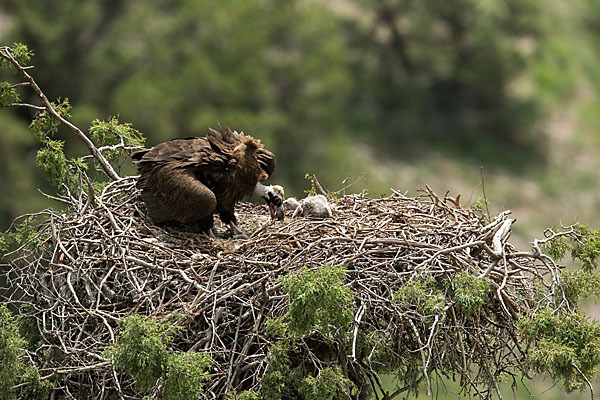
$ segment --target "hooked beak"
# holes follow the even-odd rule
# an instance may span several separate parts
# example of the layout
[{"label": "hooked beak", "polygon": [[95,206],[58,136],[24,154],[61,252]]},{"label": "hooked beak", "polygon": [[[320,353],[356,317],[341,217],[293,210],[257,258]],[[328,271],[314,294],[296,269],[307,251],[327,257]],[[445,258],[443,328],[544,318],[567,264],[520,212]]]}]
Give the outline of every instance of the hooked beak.
[{"label": "hooked beak", "polygon": [[269,208],[272,220],[276,219],[280,221],[284,220],[284,192],[282,187],[276,185],[266,186],[258,182],[255,189],[254,193],[261,196],[266,202]]},{"label": "hooked beak", "polygon": [[[283,204],[280,199],[277,197],[272,201],[267,201],[272,220],[276,219],[280,221],[284,220],[284,209]],[[275,204],[278,202],[280,204]]]}]

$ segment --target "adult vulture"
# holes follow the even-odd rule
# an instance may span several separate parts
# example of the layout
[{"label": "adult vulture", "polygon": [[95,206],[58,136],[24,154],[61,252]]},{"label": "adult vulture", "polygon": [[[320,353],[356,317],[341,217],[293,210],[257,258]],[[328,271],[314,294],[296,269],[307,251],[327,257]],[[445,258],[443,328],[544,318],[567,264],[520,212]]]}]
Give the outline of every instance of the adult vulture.
[{"label": "adult vulture", "polygon": [[205,232],[213,238],[213,214],[217,212],[223,222],[230,225],[233,237],[247,237],[238,229],[234,208],[235,204],[245,196],[257,194],[266,199],[272,218],[284,219],[283,200],[283,189],[279,186],[266,186],[262,184],[273,172],[276,164],[275,156],[263,147],[259,140],[226,128],[217,131],[209,128],[205,137],[192,137],[167,141],[152,148],[139,151],[132,156],[140,174],[137,185],[141,190],[141,197],[152,220],[157,223],[176,222]]}]

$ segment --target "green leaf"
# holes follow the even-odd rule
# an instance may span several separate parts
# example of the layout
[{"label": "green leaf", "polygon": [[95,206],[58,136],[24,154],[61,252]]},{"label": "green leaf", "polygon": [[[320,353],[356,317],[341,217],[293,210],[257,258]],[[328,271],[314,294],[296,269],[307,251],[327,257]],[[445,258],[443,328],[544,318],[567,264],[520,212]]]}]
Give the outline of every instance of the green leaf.
[{"label": "green leaf", "polygon": [[[34,55],[32,51],[28,49],[26,45],[17,42],[13,44],[12,48],[8,50],[14,59],[22,66],[26,66],[26,64],[30,59]],[[5,68],[14,68],[13,64],[7,59],[3,57],[0,57],[0,67]]]},{"label": "green leaf", "polygon": [[12,54],[16,61],[23,66],[24,66],[29,62],[31,58],[34,54],[32,50],[29,50],[25,44],[18,42],[13,43],[12,50]]},{"label": "green leaf", "polygon": [[596,321],[588,321],[585,316],[573,312],[563,315],[555,312],[550,308],[544,308],[534,315],[521,321],[522,336],[532,345],[528,358],[530,364],[535,371],[547,373],[554,379],[563,381],[565,390],[572,391],[580,388],[586,383],[582,373],[589,379],[596,374],[600,365],[600,324]]},{"label": "green leaf", "polygon": [[573,246],[572,253],[573,258],[581,260],[583,264],[583,269],[587,271],[591,271],[597,267],[600,256],[600,230],[591,229],[585,225],[579,224],[576,228],[578,234],[582,236],[582,239]]},{"label": "green leaf", "polygon": [[451,282],[454,287],[454,300],[458,309],[465,313],[467,315],[471,315],[489,301],[488,296],[490,289],[489,283],[482,279],[465,271],[460,271]]},{"label": "green leaf", "polygon": [[394,296],[394,300],[399,303],[402,308],[406,310],[413,309],[420,314],[424,316],[438,315],[443,312],[446,305],[445,295],[438,288],[435,280],[431,277],[425,277],[410,281],[396,291]]},{"label": "green leaf", "polygon": [[118,340],[104,352],[105,357],[113,358],[115,369],[128,374],[134,377],[136,388],[145,393],[150,391],[161,376],[165,375],[169,362],[170,354],[166,345],[176,333],[183,328],[171,325],[165,321],[161,323],[153,319],[133,314],[127,317],[122,322],[122,327]]},{"label": "green leaf", "polygon": [[192,351],[180,352],[170,355],[167,368],[167,374],[162,387],[163,398],[167,400],[193,400],[199,398],[203,392],[203,384],[209,377],[208,369],[212,361],[210,357],[206,354]]},{"label": "green leaf", "polygon": [[333,368],[323,368],[316,377],[309,376],[303,379],[299,385],[298,392],[303,400],[344,400],[349,398],[352,382],[343,376],[339,367]]},{"label": "green leaf", "polygon": [[14,391],[13,386],[19,381],[22,364],[20,358],[24,353],[22,349],[25,345],[25,341],[19,336],[19,330],[16,319],[8,308],[3,303],[0,307],[0,400],[8,400],[14,398]]},{"label": "green leaf", "polygon": [[4,107],[9,105],[13,103],[16,103],[20,101],[19,95],[9,82],[0,82],[0,107]]},{"label": "green leaf", "polygon": [[[118,145],[122,142],[127,147],[144,146],[145,139],[142,133],[135,129],[128,123],[120,123],[117,117],[112,116],[106,122],[98,119],[94,120],[89,130],[90,138],[97,147]],[[117,162],[122,161],[123,156],[127,154],[122,148],[116,148],[115,150],[103,153],[109,162]]]},{"label": "green leaf", "polygon": [[282,279],[283,286],[290,302],[289,317],[289,329],[291,333],[301,336],[315,329],[325,335],[330,335],[333,328],[347,329],[354,315],[353,295],[350,289],[344,286],[345,276],[345,267],[327,264],[314,271],[305,268],[297,274],[288,275]]}]

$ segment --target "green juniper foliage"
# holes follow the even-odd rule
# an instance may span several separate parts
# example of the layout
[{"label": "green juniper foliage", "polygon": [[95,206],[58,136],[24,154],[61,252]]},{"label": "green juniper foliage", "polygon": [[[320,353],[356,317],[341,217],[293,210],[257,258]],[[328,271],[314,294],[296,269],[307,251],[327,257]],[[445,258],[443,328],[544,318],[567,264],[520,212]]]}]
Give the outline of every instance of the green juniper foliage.
[{"label": "green juniper foliage", "polygon": [[567,297],[576,303],[590,296],[600,297],[600,272],[591,272],[583,270],[566,270],[561,273],[563,286]]},{"label": "green juniper foliage", "polygon": [[[88,168],[89,156],[87,161],[82,157],[68,157],[65,153],[65,141],[57,139],[61,123],[47,111],[39,111],[30,123],[30,128],[40,145],[36,158],[38,167],[43,171],[52,184],[62,192],[65,188],[74,192],[81,190],[82,175]],[[142,146],[145,140],[142,134],[127,123],[119,123],[117,117],[111,117],[106,121],[94,120],[89,132],[91,140],[97,147],[108,146],[116,146],[104,154],[109,162],[121,164],[125,161],[125,156],[129,153],[122,147],[133,148]],[[8,82],[0,82],[0,106],[6,106],[19,101],[20,97],[15,87]],[[50,104],[58,115],[66,120],[71,120],[71,105],[68,99],[59,98]],[[32,54],[25,45],[15,44],[11,54],[20,62],[26,62]],[[6,59],[2,58],[2,67],[13,67]]]},{"label": "green juniper foliage", "polygon": [[277,340],[270,347],[267,357],[268,367],[261,381],[262,394],[265,400],[272,400],[298,398],[315,400],[320,399],[347,399],[353,386],[341,373],[337,361],[326,355],[315,353],[322,361],[324,367],[315,370],[311,363],[305,363],[298,357],[297,341],[316,333],[316,337],[326,341],[328,347],[334,339],[334,333],[347,330],[353,317],[354,309],[352,292],[344,284],[346,273],[344,267],[327,264],[313,271],[305,268],[297,273],[288,275],[281,280],[290,305],[288,313],[283,317],[266,320],[266,333]]},{"label": "green juniper foliage", "polygon": [[51,390],[53,386],[51,382],[45,379],[41,379],[38,369],[32,366],[27,366],[22,373],[22,381],[28,383],[21,388],[19,398],[44,400],[48,399]]},{"label": "green juniper foliage", "polygon": [[[45,174],[53,185],[62,191],[63,184],[72,191],[78,192],[81,172],[87,171],[88,167],[83,158],[74,157],[69,159],[65,154],[64,147],[64,141],[53,138],[58,134],[60,124],[47,111],[42,111],[31,122],[30,127],[41,146],[37,153],[36,161],[38,166]],[[70,118],[70,114],[71,106],[68,99],[60,99],[51,103],[53,107],[60,116],[66,119]]]},{"label": "green juniper foliage", "polygon": [[0,307],[0,400],[6,400],[14,398],[14,391],[12,387],[19,381],[19,376],[21,372],[21,363],[20,358],[22,355],[25,342],[19,335],[19,329],[14,316],[6,306],[2,305]]},{"label": "green juniper foliage", "polygon": [[303,400],[340,400],[348,398],[349,389],[352,385],[351,381],[343,376],[339,367],[333,368],[329,367],[321,370],[316,377],[308,376],[301,381],[298,390],[300,395]]},{"label": "green juniper foliage", "polygon": [[88,165],[82,163],[79,159],[68,160],[64,153],[64,141],[48,139],[37,153],[37,165],[47,176],[53,185],[59,188],[61,184],[65,184],[70,189],[76,189],[79,181],[77,171],[86,170]]},{"label": "green juniper foliage", "polygon": [[582,237],[581,241],[577,241],[573,245],[571,253],[572,257],[579,260],[583,263],[583,270],[590,271],[594,269],[598,266],[598,262],[600,255],[600,230],[594,230],[583,224],[578,224],[575,229],[577,234]]},{"label": "green juniper foliage", "polygon": [[230,400],[261,400],[262,398],[259,392],[252,390],[248,390],[242,392],[238,394],[228,393],[227,395],[227,399]]},{"label": "green juniper foliage", "polygon": [[570,391],[580,389],[585,383],[584,375],[590,380],[596,374],[600,365],[600,325],[597,321],[589,322],[586,317],[573,311],[567,315],[555,314],[551,308],[544,308],[532,317],[523,319],[521,325],[524,336],[532,346],[528,359],[532,368],[538,373],[548,373],[554,380],[562,380],[565,390]]},{"label": "green juniper foliage", "polygon": [[268,319],[265,323],[265,330],[266,334],[272,337],[277,338],[288,337],[288,324],[283,317],[274,318]]},{"label": "green juniper foliage", "polygon": [[346,328],[352,320],[354,314],[353,295],[350,289],[344,286],[345,274],[345,267],[326,264],[314,272],[305,267],[297,274],[290,274],[282,279],[283,287],[288,296],[290,302],[289,315],[289,328],[291,332],[299,336],[306,334],[315,329],[327,336],[332,334],[332,327]]},{"label": "green juniper foliage", "polygon": [[289,356],[292,346],[289,340],[281,340],[276,342],[271,346],[267,355],[268,367],[261,381],[261,385],[263,394],[265,400],[278,400],[284,398],[290,398],[294,384],[294,372],[291,367],[291,362]]},{"label": "green juniper foliage", "polygon": [[488,282],[476,276],[465,271],[460,271],[450,283],[454,288],[454,300],[458,309],[467,315],[471,315],[489,301],[488,296],[490,290],[490,286]]},{"label": "green juniper foliage", "polygon": [[106,352],[105,356],[113,358],[115,369],[133,376],[136,382],[136,388],[142,392],[149,392],[157,381],[166,371],[170,353],[167,345],[180,329],[168,323],[160,323],[153,319],[137,315],[130,315],[123,320],[119,338]]},{"label": "green juniper foliage", "polygon": [[274,343],[270,348],[267,356],[268,366],[267,370],[263,376],[261,383],[262,392],[264,400],[275,400],[300,398],[306,400],[319,400],[323,399],[336,400],[348,399],[349,395],[355,388],[354,384],[341,373],[341,369],[337,363],[323,360],[324,365],[330,365],[314,371],[307,365],[292,365],[298,360],[292,361],[292,357],[297,356],[294,339],[287,337]]},{"label": "green juniper foliage", "polygon": [[167,345],[182,328],[171,324],[168,319],[161,323],[151,318],[133,314],[123,320],[120,334],[118,340],[104,352],[104,356],[113,359],[114,367],[117,371],[131,375],[135,380],[136,389],[143,393],[148,393],[158,382],[162,381],[161,393],[163,398],[170,400],[179,399],[194,399],[200,396],[203,390],[203,382],[208,379],[208,369],[211,363],[210,357],[205,354],[193,352],[171,352]]},{"label": "green juniper foliage", "polygon": [[[590,296],[600,296],[600,273],[597,268],[600,257],[600,230],[594,230],[583,224],[578,223],[573,226],[574,233],[557,236],[547,242],[542,244],[542,251],[556,261],[564,259],[569,251],[572,258],[581,262],[582,269],[566,270],[562,270],[560,274],[562,285],[568,298],[575,304]],[[549,230],[552,234],[559,231],[554,227]]]},{"label": "green juniper foliage", "polygon": [[431,277],[424,278],[410,281],[396,291],[394,298],[402,308],[407,310],[413,308],[420,314],[425,316],[432,315],[437,315],[443,312],[446,305],[446,300],[444,295],[437,286],[435,279]]},{"label": "green juniper foliage", "polygon": [[3,255],[20,247],[21,246],[26,245],[31,248],[35,248],[41,245],[38,239],[38,234],[37,227],[39,223],[38,219],[32,216],[28,216],[23,218],[20,223],[15,223],[15,228],[5,233],[0,233],[0,255]]},{"label": "green juniper foliage", "polygon": [[[144,136],[129,123],[120,123],[117,116],[113,116],[104,121],[97,119],[93,121],[89,131],[91,140],[98,147],[119,145],[123,140],[123,144],[128,147],[137,146],[143,146],[145,142]],[[109,151],[104,154],[108,161],[112,163],[122,163],[124,158],[127,154],[123,148],[117,148],[113,151]]]},{"label": "green juniper foliage", "polygon": [[[33,55],[33,51],[29,50],[25,44],[21,43],[13,43],[11,48],[12,52],[11,53],[13,57],[19,64],[23,65],[27,64]],[[13,65],[7,60],[3,58],[0,58],[0,67],[5,68],[13,68]]]},{"label": "green juniper foliage", "polygon": [[[542,251],[556,261],[564,259],[567,252],[570,251],[572,259],[582,261],[582,266],[584,270],[590,272],[598,266],[598,261],[600,258],[600,230],[591,229],[586,225],[578,223],[573,226],[574,235],[564,235],[558,236],[547,242],[542,245]],[[553,233],[559,231],[554,227],[549,231]]]},{"label": "green juniper foliage", "polygon": [[[572,248],[570,239],[566,236],[559,236],[545,243],[541,246],[542,251],[556,261],[564,259],[565,255],[568,250]],[[556,227],[552,227],[549,231],[557,232]]]},{"label": "green juniper foliage", "polygon": [[[12,52],[11,53],[13,57],[19,64],[24,65],[29,61],[34,54],[33,51],[29,50],[27,46],[21,43],[14,43],[11,48]],[[0,58],[0,67],[5,68],[13,68],[13,65],[7,60],[3,58]]]},{"label": "green juniper foliage", "polygon": [[19,95],[14,87],[10,83],[6,82],[0,82],[0,107],[4,107],[16,102],[20,101]]},{"label": "green juniper foliage", "polygon": [[[34,135],[39,142],[43,144],[59,132],[60,123],[49,113],[46,111],[42,111],[34,118],[30,124],[30,129],[33,131]],[[50,103],[57,113],[57,114],[66,119],[71,117],[70,113],[72,108],[68,99],[60,99],[60,98],[55,101]]]},{"label": "green juniper foliage", "polygon": [[203,383],[209,378],[209,374],[208,370],[211,364],[211,358],[206,354],[192,351],[190,352],[178,352],[170,355],[168,359],[167,373],[162,386],[162,394],[164,399],[169,400],[193,400],[198,398],[203,392]]},{"label": "green juniper foliage", "polygon": [[[0,400],[11,400],[16,398],[39,399],[47,399],[52,385],[49,381],[40,379],[39,373],[37,368],[32,366],[27,366],[23,360],[24,348],[26,344],[26,340],[20,335],[20,328],[18,320],[3,303],[0,307]],[[13,389],[16,384],[22,384],[18,390]]]}]

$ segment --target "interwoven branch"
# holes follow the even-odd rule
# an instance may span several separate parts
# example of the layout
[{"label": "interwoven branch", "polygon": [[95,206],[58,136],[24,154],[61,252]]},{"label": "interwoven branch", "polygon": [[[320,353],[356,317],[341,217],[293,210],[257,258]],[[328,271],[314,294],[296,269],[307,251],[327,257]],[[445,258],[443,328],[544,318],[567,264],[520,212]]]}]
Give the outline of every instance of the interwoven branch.
[{"label": "interwoven branch", "polygon": [[[560,267],[537,248],[530,252],[518,252],[507,240],[512,222],[505,211],[489,224],[476,212],[440,198],[429,189],[420,197],[411,198],[396,192],[389,197],[373,199],[364,194],[346,195],[334,201],[334,218],[321,220],[297,218],[271,224],[264,206],[243,203],[238,211],[241,228],[254,233],[249,240],[228,239],[225,227],[217,225],[216,232],[221,239],[209,240],[205,235],[160,228],[147,221],[135,185],[134,176],[114,181],[86,205],[85,199],[63,198],[72,205],[67,213],[44,211],[37,238],[40,246],[25,247],[10,255],[3,300],[19,304],[22,311],[36,322],[42,337],[40,348],[29,356],[40,365],[42,375],[55,377],[68,394],[93,393],[99,399],[108,393],[135,397],[131,378],[114,372],[102,353],[118,337],[119,321],[133,312],[161,319],[174,312],[183,313],[185,329],[173,345],[179,350],[207,351],[214,361],[211,377],[205,388],[206,398],[223,398],[226,393],[259,388],[261,378],[268,368],[266,356],[274,339],[265,334],[265,320],[285,315],[289,305],[278,279],[305,266],[312,270],[328,263],[347,267],[346,285],[354,294],[356,311],[348,339],[338,338],[338,360],[345,374],[357,382],[382,390],[378,372],[382,369],[377,356],[383,351],[397,368],[414,363],[429,389],[431,376],[457,376],[472,393],[485,397],[496,391],[499,374],[511,376],[529,372],[524,362],[527,350],[519,339],[517,320],[545,306],[568,307],[557,280]],[[407,283],[432,277],[449,297],[449,283],[462,270],[487,281],[491,288],[488,302],[473,316],[462,314],[448,296],[447,306],[436,315],[420,315],[417,309],[399,303],[394,294]],[[297,347],[305,359],[324,365],[306,342]],[[51,349],[62,356],[43,361],[43,351]],[[401,387],[386,398],[394,398],[411,387]]]}]

